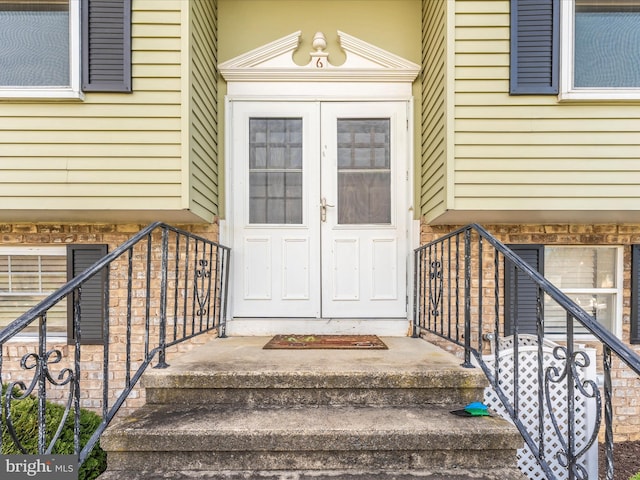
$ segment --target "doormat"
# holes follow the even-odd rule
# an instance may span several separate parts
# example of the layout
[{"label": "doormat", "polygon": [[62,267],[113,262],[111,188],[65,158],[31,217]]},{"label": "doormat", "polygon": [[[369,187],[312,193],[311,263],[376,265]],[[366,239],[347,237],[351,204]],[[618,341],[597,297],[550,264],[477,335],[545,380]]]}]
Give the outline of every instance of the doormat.
[{"label": "doormat", "polygon": [[388,349],[387,345],[375,335],[275,335],[262,349]]}]

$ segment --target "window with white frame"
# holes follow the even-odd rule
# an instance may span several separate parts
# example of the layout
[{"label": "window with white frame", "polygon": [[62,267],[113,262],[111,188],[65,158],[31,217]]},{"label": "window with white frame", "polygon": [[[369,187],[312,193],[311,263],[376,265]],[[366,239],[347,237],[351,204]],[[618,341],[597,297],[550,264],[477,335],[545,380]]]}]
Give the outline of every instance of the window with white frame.
[{"label": "window with white frame", "polygon": [[38,97],[42,96],[59,97],[79,97],[80,90],[80,0],[0,0],[0,66],[0,95],[7,97]]},{"label": "window with white frame", "polygon": [[[5,327],[14,320],[47,297],[67,281],[67,251],[65,247],[0,247],[0,329]],[[65,336],[67,329],[67,303],[65,299],[48,311],[47,318],[47,331],[50,336]],[[37,322],[21,333],[25,334],[37,334]]]},{"label": "window with white frame", "polygon": [[561,0],[561,46],[561,98],[570,99],[627,99],[640,98],[640,9],[640,0]]},{"label": "window with white frame", "polygon": [[[621,337],[622,287],[622,247],[596,246],[544,246],[544,274],[546,278],[612,333]],[[566,311],[549,298],[545,297],[544,313],[545,333],[554,334],[566,334]],[[574,334],[586,333],[585,329],[576,324]]]}]

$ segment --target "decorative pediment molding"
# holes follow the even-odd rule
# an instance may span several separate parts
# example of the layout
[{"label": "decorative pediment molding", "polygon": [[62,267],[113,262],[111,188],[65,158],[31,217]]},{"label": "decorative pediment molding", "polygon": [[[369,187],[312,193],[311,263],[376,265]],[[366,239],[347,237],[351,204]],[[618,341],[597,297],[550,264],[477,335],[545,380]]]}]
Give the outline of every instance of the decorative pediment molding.
[{"label": "decorative pediment molding", "polygon": [[218,69],[227,82],[276,82],[299,81],[330,82],[413,82],[420,70],[420,66],[401,57],[370,44],[338,30],[339,43],[347,59],[340,65],[333,65],[329,58],[329,53],[325,51],[327,45],[324,35],[320,32],[315,34],[312,45],[315,50],[310,53],[310,62],[302,67],[294,62],[293,55],[300,45],[301,31],[297,31],[263,46],[220,64]]}]

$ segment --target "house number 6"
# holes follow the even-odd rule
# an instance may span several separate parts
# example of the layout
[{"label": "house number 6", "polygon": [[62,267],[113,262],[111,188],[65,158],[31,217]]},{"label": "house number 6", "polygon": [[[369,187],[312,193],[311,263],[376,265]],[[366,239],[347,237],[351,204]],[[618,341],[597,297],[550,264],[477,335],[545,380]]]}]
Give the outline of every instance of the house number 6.
[{"label": "house number 6", "polygon": [[324,65],[321,58],[318,58],[316,62],[316,67],[319,68],[324,68]]}]

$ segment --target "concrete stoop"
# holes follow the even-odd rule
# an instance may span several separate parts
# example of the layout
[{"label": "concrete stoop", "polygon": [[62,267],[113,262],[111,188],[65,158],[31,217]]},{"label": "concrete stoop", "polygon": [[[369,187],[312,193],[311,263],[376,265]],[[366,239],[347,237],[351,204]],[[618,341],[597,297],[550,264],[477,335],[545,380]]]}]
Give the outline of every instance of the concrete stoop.
[{"label": "concrete stoop", "polygon": [[100,479],[269,479],[273,480],[350,479],[366,480],[441,479],[524,479],[516,467],[516,450],[524,443],[515,428],[498,417],[463,417],[450,413],[473,401],[481,400],[486,380],[478,369],[463,369],[453,356],[419,339],[385,338],[389,351],[331,350],[290,351],[260,349],[266,338],[221,338],[175,361],[168,370],[153,370],[144,376],[148,404],[106,430],[100,445],[108,452],[108,470]]}]

